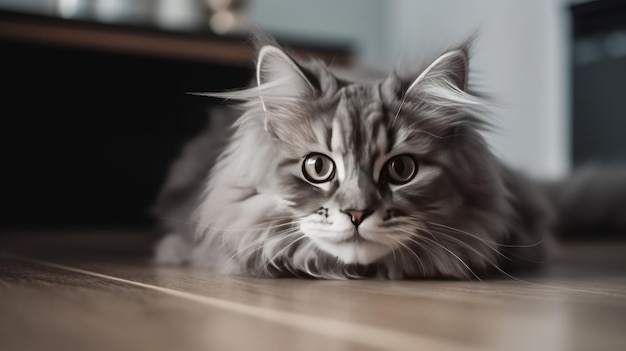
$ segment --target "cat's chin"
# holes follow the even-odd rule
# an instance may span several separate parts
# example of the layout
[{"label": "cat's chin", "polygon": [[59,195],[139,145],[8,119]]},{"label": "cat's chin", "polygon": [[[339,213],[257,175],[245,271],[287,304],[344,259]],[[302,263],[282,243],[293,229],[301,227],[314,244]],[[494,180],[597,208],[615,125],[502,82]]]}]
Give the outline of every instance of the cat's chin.
[{"label": "cat's chin", "polygon": [[311,240],[323,251],[337,258],[342,262],[348,264],[370,264],[375,262],[388,254],[392,251],[392,247],[368,241],[359,241],[331,242],[321,239]]}]

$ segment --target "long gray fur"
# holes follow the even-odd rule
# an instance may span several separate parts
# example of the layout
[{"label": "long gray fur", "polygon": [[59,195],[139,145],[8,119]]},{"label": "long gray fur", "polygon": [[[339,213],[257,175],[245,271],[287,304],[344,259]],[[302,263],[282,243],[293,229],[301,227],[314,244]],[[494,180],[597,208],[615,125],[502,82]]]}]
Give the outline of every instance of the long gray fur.
[{"label": "long gray fur", "polygon": [[[210,155],[222,133],[206,133],[194,141],[174,167],[157,203],[155,213],[169,232],[156,247],[156,262],[201,266],[225,273],[270,277],[299,276],[333,279],[372,277],[392,279],[413,278],[450,278],[476,279],[489,272],[503,272],[504,267],[521,267],[541,260],[548,246],[554,212],[542,188],[503,166],[490,151],[479,131],[488,127],[482,116],[482,100],[467,90],[469,46],[467,42],[439,56],[442,60],[422,69],[417,76],[403,77],[396,73],[371,83],[357,83],[337,78],[321,61],[297,61],[278,49],[265,49],[259,63],[259,85],[245,90],[214,95],[239,101],[243,113],[232,126],[232,135],[216,160]],[[368,241],[362,237],[354,239],[355,250],[341,248],[332,239],[320,239],[307,232],[309,227],[326,225],[331,233],[335,222],[348,221],[343,210],[368,208],[374,211],[370,220],[371,233],[381,233],[370,250],[361,252],[356,248]],[[384,180],[380,163],[397,153],[409,153],[418,160],[419,170],[415,180],[403,186],[393,186]],[[335,160],[338,173],[332,181],[322,185],[311,184],[299,174],[303,158],[312,152],[327,154]]]}]

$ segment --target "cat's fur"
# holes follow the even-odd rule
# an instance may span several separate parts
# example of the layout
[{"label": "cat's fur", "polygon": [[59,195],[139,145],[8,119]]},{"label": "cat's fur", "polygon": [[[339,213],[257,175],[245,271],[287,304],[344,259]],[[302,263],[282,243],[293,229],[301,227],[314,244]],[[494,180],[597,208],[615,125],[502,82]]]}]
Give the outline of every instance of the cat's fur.
[{"label": "cat's fur", "polygon": [[[227,144],[213,165],[216,154],[212,145],[217,134],[206,134],[190,144],[172,170],[169,182],[161,194],[156,213],[170,232],[158,245],[156,255],[157,262],[205,266],[224,273],[274,277],[290,275],[332,279],[370,277],[395,279],[429,277],[477,278],[490,271],[503,272],[503,267],[524,265],[539,261],[546,247],[551,224],[551,207],[540,187],[508,169],[491,153],[480,132],[488,126],[482,117],[483,101],[468,91],[468,44],[453,48],[434,60],[416,76],[406,77],[393,73],[384,79],[370,83],[355,83],[335,77],[323,63],[313,60],[297,61],[275,46],[267,45],[260,48],[257,69],[257,87],[214,95],[242,101],[243,114],[237,119]],[[335,167],[331,181],[316,184],[303,175],[303,161],[312,152],[331,157]],[[393,185],[389,174],[392,158],[405,154],[417,160],[416,176],[406,184]],[[206,171],[211,167],[210,176],[205,180]]]}]

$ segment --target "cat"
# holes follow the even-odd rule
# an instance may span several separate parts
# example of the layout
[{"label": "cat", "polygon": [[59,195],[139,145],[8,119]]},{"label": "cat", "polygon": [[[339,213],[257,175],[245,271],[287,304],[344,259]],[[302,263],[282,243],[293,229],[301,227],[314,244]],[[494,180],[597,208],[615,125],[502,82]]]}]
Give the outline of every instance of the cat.
[{"label": "cat", "polygon": [[267,277],[293,276],[326,279],[378,278],[383,279],[435,278],[478,279],[495,272],[509,277],[509,270],[541,263],[550,247],[556,213],[543,186],[508,168],[491,152],[481,132],[490,128],[484,117],[485,100],[470,91],[468,77],[471,39],[442,52],[415,76],[407,77],[394,72],[382,79],[369,82],[356,82],[337,76],[322,61],[297,59],[273,42],[258,46],[255,86],[241,90],[206,95],[240,101],[238,119],[231,108],[214,114],[237,120],[227,133],[214,127],[188,145],[173,169],[154,211],[170,232],[157,244],[155,258],[160,264],[186,264],[211,268],[219,273]]}]

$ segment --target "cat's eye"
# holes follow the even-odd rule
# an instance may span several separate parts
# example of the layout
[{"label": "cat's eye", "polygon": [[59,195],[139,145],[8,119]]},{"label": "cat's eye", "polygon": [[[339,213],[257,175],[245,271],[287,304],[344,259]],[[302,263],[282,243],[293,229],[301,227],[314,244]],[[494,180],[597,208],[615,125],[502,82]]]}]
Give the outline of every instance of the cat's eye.
[{"label": "cat's eye", "polygon": [[335,176],[335,165],[332,159],[323,154],[317,153],[312,153],[305,157],[302,167],[302,172],[305,178],[312,183],[322,183],[330,181]]},{"label": "cat's eye", "polygon": [[388,182],[395,185],[400,185],[405,184],[412,180],[417,173],[418,167],[415,161],[412,156],[406,155],[400,155],[391,159],[386,163],[385,167],[386,177]]}]

